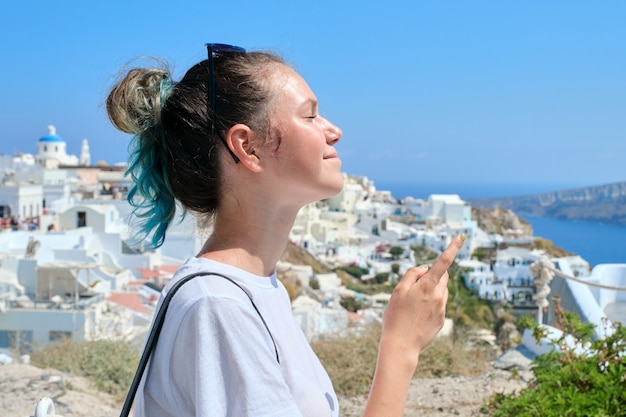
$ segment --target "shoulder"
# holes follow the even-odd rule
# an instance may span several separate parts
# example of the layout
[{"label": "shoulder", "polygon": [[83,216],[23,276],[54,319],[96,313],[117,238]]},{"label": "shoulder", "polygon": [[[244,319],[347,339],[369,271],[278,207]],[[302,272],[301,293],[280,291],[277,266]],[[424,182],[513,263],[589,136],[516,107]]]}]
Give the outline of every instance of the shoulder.
[{"label": "shoulder", "polygon": [[237,303],[242,304],[247,309],[252,307],[252,300],[260,302],[274,300],[283,298],[286,294],[284,287],[276,278],[275,274],[267,277],[254,275],[233,266],[202,258],[191,258],[181,266],[172,279],[163,290],[163,297],[176,290],[175,295],[170,302],[171,306],[186,308],[203,300],[212,304]]},{"label": "shoulder", "polygon": [[164,297],[169,295],[172,299],[170,303],[177,306],[195,304],[202,300],[211,300],[219,302],[220,299],[225,299],[238,300],[247,298],[246,294],[233,276],[232,272],[229,274],[217,265],[208,265],[200,260],[194,258],[189,260],[177,271],[172,279],[166,286],[163,291]]},{"label": "shoulder", "polygon": [[233,266],[204,258],[190,258],[179,268],[170,282],[164,289],[164,295],[180,281],[192,276],[194,277],[189,282],[194,282],[194,285],[199,285],[199,283],[211,285],[216,289],[223,288],[241,287],[250,293],[259,292],[266,293],[273,290],[284,290],[282,283],[276,279],[276,274],[269,276],[258,276]]}]

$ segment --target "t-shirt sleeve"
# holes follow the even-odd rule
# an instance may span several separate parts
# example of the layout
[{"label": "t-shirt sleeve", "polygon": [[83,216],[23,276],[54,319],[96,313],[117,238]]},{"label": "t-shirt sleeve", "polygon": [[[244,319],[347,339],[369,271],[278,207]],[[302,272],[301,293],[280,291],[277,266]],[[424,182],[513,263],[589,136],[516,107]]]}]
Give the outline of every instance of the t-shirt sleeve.
[{"label": "t-shirt sleeve", "polygon": [[200,298],[183,311],[173,345],[170,365],[172,388],[180,393],[173,397],[186,402],[176,407],[187,408],[198,416],[247,416],[296,417],[301,415],[285,381],[277,360],[272,340],[260,317],[243,292],[241,298],[224,296]]}]

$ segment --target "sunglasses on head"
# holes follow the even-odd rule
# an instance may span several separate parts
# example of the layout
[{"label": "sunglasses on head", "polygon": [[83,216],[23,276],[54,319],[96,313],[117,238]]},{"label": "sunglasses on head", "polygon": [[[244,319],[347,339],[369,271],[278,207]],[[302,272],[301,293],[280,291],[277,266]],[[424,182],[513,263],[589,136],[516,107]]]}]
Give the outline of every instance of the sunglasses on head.
[{"label": "sunglasses on head", "polygon": [[220,55],[229,54],[245,53],[246,49],[236,46],[217,43],[206,43],[205,46],[207,48],[209,69],[209,84],[207,92],[211,125],[211,133],[212,137],[216,133],[227,149],[236,163],[239,163],[240,160],[229,147],[221,132],[215,130],[215,120],[217,116],[216,101],[216,96],[214,67],[214,59]]}]

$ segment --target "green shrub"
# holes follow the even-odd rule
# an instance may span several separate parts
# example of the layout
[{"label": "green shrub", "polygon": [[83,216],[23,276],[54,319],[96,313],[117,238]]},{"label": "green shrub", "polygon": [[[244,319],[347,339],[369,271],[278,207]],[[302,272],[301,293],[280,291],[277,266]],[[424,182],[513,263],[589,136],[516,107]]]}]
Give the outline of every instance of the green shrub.
[{"label": "green shrub", "polygon": [[366,305],[361,301],[357,300],[355,297],[351,296],[343,296],[340,300],[340,305],[345,309],[350,312],[356,312],[363,309]]},{"label": "green shrub", "polygon": [[53,368],[76,375],[85,377],[94,382],[98,390],[115,395],[125,395],[132,381],[140,356],[140,352],[137,346],[127,342],[105,340],[97,341],[87,341],[75,342],[68,339],[52,345],[48,345],[35,351],[31,357],[32,365],[43,368]]},{"label": "green shrub", "polygon": [[[536,357],[533,362],[534,380],[521,392],[507,395],[497,394],[491,397],[482,412],[494,417],[504,416],[559,417],[626,416],[626,329],[619,323],[611,324],[613,333],[603,339],[592,339],[594,326],[580,321],[575,314],[561,310],[556,299],[557,324],[565,335],[553,343],[558,349]],[[539,326],[529,317],[519,321],[534,332],[533,334],[538,341],[545,336],[543,328]],[[583,351],[576,349],[571,340],[586,348]],[[565,340],[566,335],[571,335],[573,339]]]},{"label": "green shrub", "polygon": [[399,259],[402,254],[404,253],[404,248],[399,246],[392,246],[389,250],[389,254],[391,254],[394,260],[395,260]]},{"label": "green shrub", "polygon": [[320,284],[318,279],[313,277],[314,278],[310,278],[309,283],[309,287],[313,289],[314,290],[319,290],[320,288]]},{"label": "green shrub", "polygon": [[367,268],[363,268],[355,265],[352,265],[348,266],[341,266],[336,269],[339,270],[344,271],[357,278],[359,278],[364,275],[369,273],[369,271]]},{"label": "green shrub", "polygon": [[483,248],[478,248],[473,252],[472,257],[473,258],[474,258],[481,262],[488,256],[488,252]]},{"label": "green shrub", "polygon": [[389,272],[380,272],[382,273],[377,273],[372,280],[377,284],[383,284],[387,282],[389,278]]},{"label": "green shrub", "polygon": [[381,293],[385,293],[389,294],[392,293],[394,288],[396,284],[387,282],[383,284],[372,284],[354,283],[346,284],[346,288],[359,293],[370,295]]}]

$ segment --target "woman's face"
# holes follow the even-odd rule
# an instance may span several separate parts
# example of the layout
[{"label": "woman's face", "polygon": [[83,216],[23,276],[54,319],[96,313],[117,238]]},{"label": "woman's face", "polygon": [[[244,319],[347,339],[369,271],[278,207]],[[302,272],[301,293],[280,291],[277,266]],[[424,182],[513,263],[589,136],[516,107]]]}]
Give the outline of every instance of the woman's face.
[{"label": "woman's face", "polygon": [[341,161],[334,146],[342,135],[341,129],[319,115],[318,103],[314,94],[301,76],[286,66],[281,66],[274,72],[273,93],[270,116],[276,137],[271,140],[265,151],[266,157],[264,163],[267,170],[276,176],[276,185],[282,199],[292,199],[299,204],[305,204],[335,195],[343,188],[343,178],[341,171]]}]

